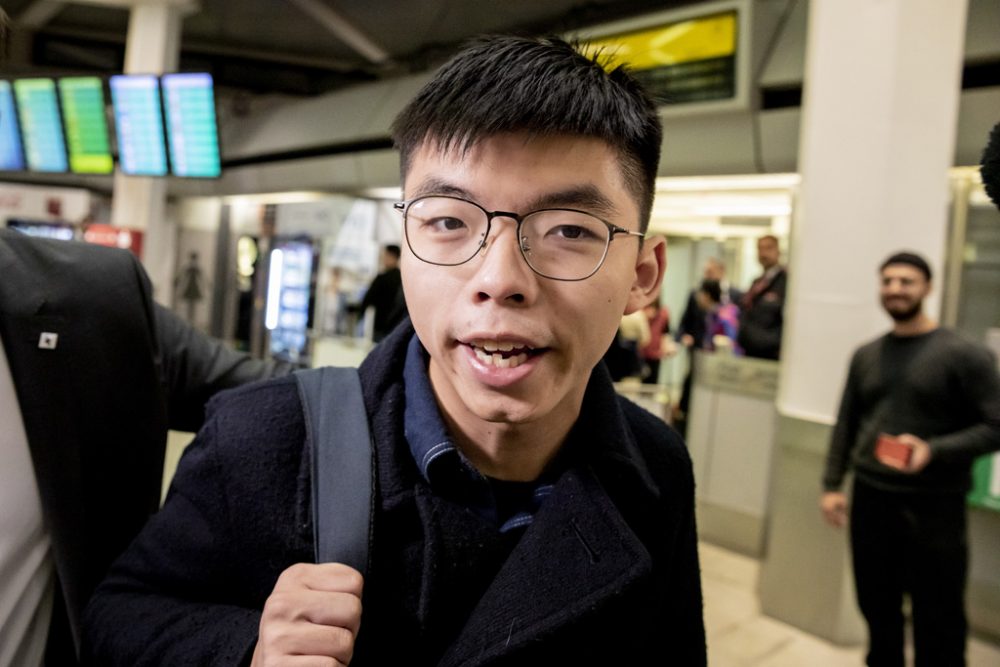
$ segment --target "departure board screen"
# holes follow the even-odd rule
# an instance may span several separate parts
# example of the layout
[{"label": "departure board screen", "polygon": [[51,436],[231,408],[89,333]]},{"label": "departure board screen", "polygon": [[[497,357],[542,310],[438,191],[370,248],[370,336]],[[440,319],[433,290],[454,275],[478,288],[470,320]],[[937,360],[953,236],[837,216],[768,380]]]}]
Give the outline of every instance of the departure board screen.
[{"label": "departure board screen", "polygon": [[111,77],[110,82],[119,152],[119,162],[122,172],[129,175],[162,176],[167,174],[166,150],[163,135],[158,78],[152,75],[117,75]]},{"label": "departure board screen", "polygon": [[183,177],[210,178],[219,176],[221,169],[213,87],[213,79],[206,73],[164,74],[162,80],[170,161],[172,171],[175,175]]},{"label": "departure board screen", "polygon": [[9,171],[23,170],[25,166],[12,88],[8,81],[0,81],[0,170]]},{"label": "departure board screen", "polygon": [[65,172],[67,168],[66,153],[54,80],[46,78],[15,80],[13,85],[20,120],[25,156],[30,170],[43,172]]},{"label": "departure board screen", "polygon": [[105,114],[105,102],[102,81],[96,77],[69,77],[59,79],[58,84],[61,99],[67,146],[69,150],[69,164],[71,172],[105,174],[113,171],[113,160],[111,156]]}]

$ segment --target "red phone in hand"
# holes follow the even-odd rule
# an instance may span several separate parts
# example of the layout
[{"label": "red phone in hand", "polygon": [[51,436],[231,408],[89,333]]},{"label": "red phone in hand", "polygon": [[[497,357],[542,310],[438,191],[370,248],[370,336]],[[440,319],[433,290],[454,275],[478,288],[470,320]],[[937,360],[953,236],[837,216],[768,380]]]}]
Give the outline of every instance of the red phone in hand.
[{"label": "red phone in hand", "polygon": [[877,460],[886,465],[893,467],[906,467],[911,459],[913,452],[912,446],[899,441],[898,437],[887,434],[880,434],[877,441],[875,451],[875,456]]}]

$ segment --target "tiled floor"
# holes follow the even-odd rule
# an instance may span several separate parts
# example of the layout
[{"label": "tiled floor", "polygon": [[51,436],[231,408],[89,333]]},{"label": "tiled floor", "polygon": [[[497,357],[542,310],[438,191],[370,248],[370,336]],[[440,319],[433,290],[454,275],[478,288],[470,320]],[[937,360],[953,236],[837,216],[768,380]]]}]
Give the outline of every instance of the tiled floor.
[{"label": "tiled floor", "polygon": [[[757,560],[702,542],[700,548],[709,662],[710,667],[856,667],[864,664],[864,651],[862,647],[845,648],[836,646],[786,624],[761,615],[756,590],[759,564]],[[967,655],[969,667],[997,667],[1000,663],[1000,645],[970,638]]]}]

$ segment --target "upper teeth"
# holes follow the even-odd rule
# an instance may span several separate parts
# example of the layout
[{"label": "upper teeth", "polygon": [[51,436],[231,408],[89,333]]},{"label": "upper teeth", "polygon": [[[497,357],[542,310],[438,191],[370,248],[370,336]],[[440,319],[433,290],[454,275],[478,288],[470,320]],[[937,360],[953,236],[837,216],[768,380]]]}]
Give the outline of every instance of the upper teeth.
[{"label": "upper teeth", "polygon": [[472,342],[472,346],[480,348],[489,353],[500,352],[507,352],[512,351],[515,347],[519,348],[523,347],[529,349],[533,349],[529,346],[520,346],[508,341],[477,340]]}]

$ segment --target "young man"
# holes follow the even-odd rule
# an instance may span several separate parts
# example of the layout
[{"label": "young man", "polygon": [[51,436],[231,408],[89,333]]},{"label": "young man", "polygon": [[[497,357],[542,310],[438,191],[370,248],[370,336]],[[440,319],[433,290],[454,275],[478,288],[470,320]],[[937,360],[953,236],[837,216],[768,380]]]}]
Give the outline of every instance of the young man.
[{"label": "young man", "polygon": [[840,489],[849,466],[855,476],[850,514],[852,551],[858,603],[869,627],[868,665],[904,665],[902,596],[910,595],[917,665],[964,665],[966,632],[964,601],[967,561],[965,495],[971,486],[970,468],[976,456],[1000,449],[1000,383],[995,359],[989,350],[937,325],[921,308],[931,288],[931,270],[923,257],[907,252],[892,255],[881,266],[881,303],[893,321],[893,331],[858,349],[852,359],[823,479],[822,511],[829,524],[842,527],[847,521],[848,500]]},{"label": "young man", "polygon": [[616,395],[601,360],[623,316],[655,298],[664,272],[664,241],[644,238],[662,138],[656,108],[622,69],[609,73],[562,41],[499,37],[477,42],[445,66],[400,115],[393,130],[401,153],[405,200],[399,204],[407,238],[400,269],[413,326],[400,326],[376,348],[359,370],[375,449],[377,488],[368,578],[342,564],[314,564],[308,448],[295,382],[280,381],[237,392],[215,404],[212,417],[181,464],[165,506],[116,566],[89,610],[89,646],[99,664],[284,664],[288,656],[313,656],[315,664],[424,665],[674,664],[703,665],[706,661],[694,519],[692,466],[680,438],[659,420]]}]

